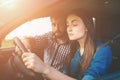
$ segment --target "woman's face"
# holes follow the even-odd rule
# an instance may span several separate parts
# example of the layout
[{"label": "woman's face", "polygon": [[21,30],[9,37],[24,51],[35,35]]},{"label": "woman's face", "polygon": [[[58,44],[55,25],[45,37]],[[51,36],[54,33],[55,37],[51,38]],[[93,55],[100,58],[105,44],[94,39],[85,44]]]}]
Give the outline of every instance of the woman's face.
[{"label": "woman's face", "polygon": [[67,32],[70,40],[78,40],[84,38],[87,32],[87,28],[86,28],[84,23],[80,17],[73,14],[69,15],[68,14],[67,21]]}]

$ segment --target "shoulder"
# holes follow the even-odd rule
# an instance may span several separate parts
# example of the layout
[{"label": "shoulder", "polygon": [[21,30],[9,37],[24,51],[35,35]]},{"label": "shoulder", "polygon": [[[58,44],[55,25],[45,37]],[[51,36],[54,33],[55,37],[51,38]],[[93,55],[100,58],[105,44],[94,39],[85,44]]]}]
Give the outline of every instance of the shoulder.
[{"label": "shoulder", "polygon": [[110,46],[109,45],[105,45],[100,47],[98,47],[100,48],[96,50],[94,55],[93,58],[96,59],[101,59],[101,60],[106,58],[111,59],[112,59],[112,51]]},{"label": "shoulder", "polygon": [[96,50],[94,55],[96,56],[97,55],[112,55],[112,51],[110,46],[107,44],[103,44],[101,40],[97,40],[96,43],[96,47],[97,45]]},{"label": "shoulder", "polygon": [[100,46],[96,51],[95,53],[107,53],[105,54],[109,53],[112,53],[111,48],[109,45],[103,45],[105,46]]}]

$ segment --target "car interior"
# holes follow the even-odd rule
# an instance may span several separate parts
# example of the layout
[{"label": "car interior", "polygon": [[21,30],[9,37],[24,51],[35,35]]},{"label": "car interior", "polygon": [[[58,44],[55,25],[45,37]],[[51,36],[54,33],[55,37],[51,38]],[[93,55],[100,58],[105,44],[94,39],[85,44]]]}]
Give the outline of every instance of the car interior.
[{"label": "car interior", "polygon": [[[11,55],[15,50],[15,47],[13,46],[9,48],[2,48],[2,43],[5,38],[5,36],[15,29],[19,26],[26,22],[30,21],[37,18],[49,17],[51,15],[58,13],[58,14],[63,11],[69,11],[72,9],[78,8],[82,8],[87,10],[91,12],[94,15],[95,19],[96,38],[102,40],[104,46],[106,44],[110,45],[110,46],[112,50],[112,63],[107,75],[103,76],[98,79],[95,80],[120,80],[120,26],[120,8],[119,10],[120,4],[120,0],[46,0],[21,0],[17,2],[16,1],[17,6],[13,5],[12,6],[10,2],[8,3],[3,3],[6,1],[4,0],[2,0],[1,2],[0,0],[0,46],[1,44],[0,53],[0,65],[4,65],[8,60]],[[3,67],[5,66],[0,66],[0,78],[2,74],[3,70],[4,71]],[[9,4],[10,6],[10,7],[8,6]]]}]

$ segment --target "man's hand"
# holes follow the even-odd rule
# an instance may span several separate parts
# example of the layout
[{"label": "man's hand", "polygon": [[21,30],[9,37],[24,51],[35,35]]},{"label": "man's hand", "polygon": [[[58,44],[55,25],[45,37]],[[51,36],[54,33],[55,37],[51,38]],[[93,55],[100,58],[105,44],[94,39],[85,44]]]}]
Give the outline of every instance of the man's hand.
[{"label": "man's hand", "polygon": [[[22,38],[21,40],[27,50],[30,51],[31,47],[31,46],[27,38]],[[21,56],[22,54],[19,48],[16,46],[15,52],[19,55]]]}]

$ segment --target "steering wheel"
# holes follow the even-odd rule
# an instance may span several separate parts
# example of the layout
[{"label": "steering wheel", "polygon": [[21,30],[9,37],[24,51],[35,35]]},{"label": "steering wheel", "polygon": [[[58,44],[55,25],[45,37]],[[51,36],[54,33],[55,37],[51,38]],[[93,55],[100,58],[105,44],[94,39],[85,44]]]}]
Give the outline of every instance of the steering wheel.
[{"label": "steering wheel", "polygon": [[[26,75],[33,77],[36,77],[36,73],[31,70],[27,69],[22,60],[20,56],[16,54],[15,53],[14,62],[14,63],[19,70]],[[27,50],[21,41],[18,37],[15,37],[13,40],[16,46],[20,49],[21,53],[28,52]]]}]

